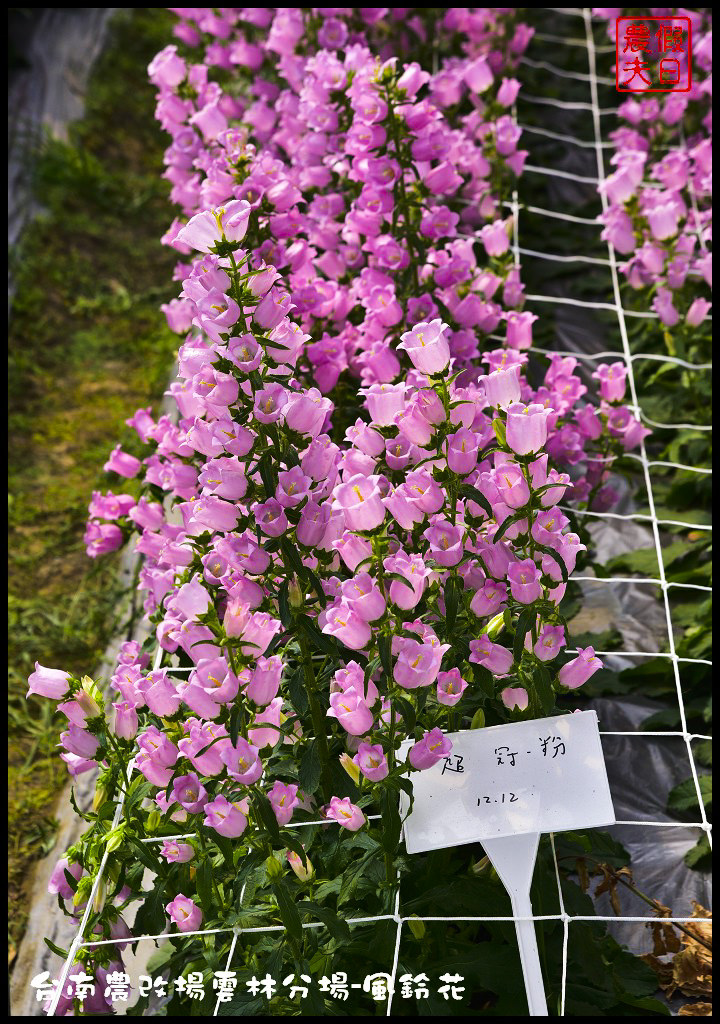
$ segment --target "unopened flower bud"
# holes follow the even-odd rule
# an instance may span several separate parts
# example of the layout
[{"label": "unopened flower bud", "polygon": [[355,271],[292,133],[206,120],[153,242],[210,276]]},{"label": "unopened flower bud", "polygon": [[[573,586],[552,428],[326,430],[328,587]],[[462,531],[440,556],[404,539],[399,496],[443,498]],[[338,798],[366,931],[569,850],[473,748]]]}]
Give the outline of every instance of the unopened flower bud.
[{"label": "unopened flower bud", "polygon": [[267,875],[270,881],[275,881],[283,877],[284,872],[283,868],[279,861],[273,856],[267,858],[265,863]]},{"label": "unopened flower bud", "polygon": [[301,609],[305,603],[305,594],[296,577],[293,577],[290,581],[288,587],[288,601],[291,608],[295,610]]},{"label": "unopened flower bud", "polygon": [[78,907],[86,904],[89,896],[92,885],[92,880],[90,876],[85,876],[78,881],[78,884],[72,899],[73,906]]},{"label": "unopened flower bud", "polygon": [[105,788],[102,780],[98,780],[95,790],[92,808],[96,813],[106,800],[107,796]]},{"label": "unopened flower bud", "polygon": [[103,878],[98,885],[93,902],[93,911],[98,914],[101,913],[104,907],[107,895],[107,881]]},{"label": "unopened flower bud", "polygon": [[493,641],[503,630],[505,625],[504,612],[500,612],[493,617],[489,622],[485,630],[486,635]]},{"label": "unopened flower bud", "polygon": [[344,753],[339,756],[340,763],[346,772],[356,785],[359,784],[360,774],[360,770],[358,766],[347,753]]},{"label": "unopened flower bud", "polygon": [[103,701],[99,689],[90,677],[84,676],[81,681],[81,689],[76,692],[75,699],[83,711],[89,718],[94,718],[102,714],[102,707]]},{"label": "unopened flower bud", "polygon": [[287,860],[291,868],[300,881],[305,882],[311,880],[314,876],[314,867],[307,856],[304,861],[298,854],[293,851],[287,851]]},{"label": "unopened flower bud", "polygon": [[112,830],[106,835],[106,844],[107,852],[111,853],[120,847],[124,839],[125,825],[123,824]]},{"label": "unopened flower bud", "polygon": [[413,936],[419,941],[424,937],[426,931],[424,922],[417,917],[417,915],[412,915],[407,922]]}]

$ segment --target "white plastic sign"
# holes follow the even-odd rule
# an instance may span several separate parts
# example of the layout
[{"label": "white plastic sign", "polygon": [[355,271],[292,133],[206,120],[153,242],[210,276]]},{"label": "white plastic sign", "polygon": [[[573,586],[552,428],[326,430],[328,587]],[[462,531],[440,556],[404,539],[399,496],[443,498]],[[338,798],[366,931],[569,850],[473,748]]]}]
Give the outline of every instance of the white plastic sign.
[{"label": "white plastic sign", "polygon": [[[450,734],[453,746],[449,756],[428,770],[412,774],[414,801],[412,811],[403,826],[407,853],[417,853],[479,841],[510,896],[530,1016],[548,1016],[548,1012],[534,926],[530,890],[540,833],[610,825],[615,819],[595,711],[589,711]],[[410,800],[401,793],[400,816],[406,816]],[[406,754],[410,744],[406,742],[401,749]]]},{"label": "white plastic sign", "polygon": [[[449,756],[431,768],[411,775],[414,797],[413,809],[403,825],[407,853],[417,853],[496,838],[531,833],[555,832],[610,825],[615,819],[595,711],[589,711],[450,734],[453,746]],[[401,818],[407,814],[409,799],[402,793],[400,807]]]}]

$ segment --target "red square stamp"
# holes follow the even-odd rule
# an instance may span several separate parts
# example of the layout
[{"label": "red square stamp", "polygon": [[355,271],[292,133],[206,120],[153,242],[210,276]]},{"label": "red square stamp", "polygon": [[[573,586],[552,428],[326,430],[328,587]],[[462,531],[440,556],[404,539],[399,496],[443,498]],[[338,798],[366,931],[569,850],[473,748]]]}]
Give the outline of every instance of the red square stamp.
[{"label": "red square stamp", "polygon": [[692,30],[690,17],[684,16],[660,17],[621,16],[616,19],[616,90],[622,93],[689,92],[692,84]]}]

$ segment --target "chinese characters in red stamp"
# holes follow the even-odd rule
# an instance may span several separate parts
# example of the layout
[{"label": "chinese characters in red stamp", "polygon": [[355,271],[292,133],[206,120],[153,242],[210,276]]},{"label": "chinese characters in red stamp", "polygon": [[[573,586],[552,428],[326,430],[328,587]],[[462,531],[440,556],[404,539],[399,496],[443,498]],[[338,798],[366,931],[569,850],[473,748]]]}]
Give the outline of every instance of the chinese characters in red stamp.
[{"label": "chinese characters in red stamp", "polygon": [[655,92],[689,92],[692,84],[692,34],[690,18],[685,16],[659,17],[621,16],[616,19],[616,89],[620,92],[636,93]]}]

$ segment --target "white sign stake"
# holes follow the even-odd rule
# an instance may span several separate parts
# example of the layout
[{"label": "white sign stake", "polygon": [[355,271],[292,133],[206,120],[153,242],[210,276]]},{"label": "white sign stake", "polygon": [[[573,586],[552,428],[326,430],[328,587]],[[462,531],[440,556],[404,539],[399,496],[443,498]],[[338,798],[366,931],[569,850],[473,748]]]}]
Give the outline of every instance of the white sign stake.
[{"label": "white sign stake", "polygon": [[[450,734],[453,745],[450,755],[428,770],[412,773],[414,802],[410,815],[407,795],[401,794],[400,809],[408,854],[480,842],[510,896],[516,928],[530,1016],[548,1016],[532,913],[530,890],[540,834],[613,824],[615,819],[595,711],[588,711]],[[405,755],[411,744],[407,741],[400,749]]]},{"label": "white sign stake", "polygon": [[539,957],[530,897],[530,889],[539,841],[539,833],[529,833],[521,835],[484,840],[482,846],[510,896],[516,931],[530,1016],[547,1016],[548,1012]]}]

